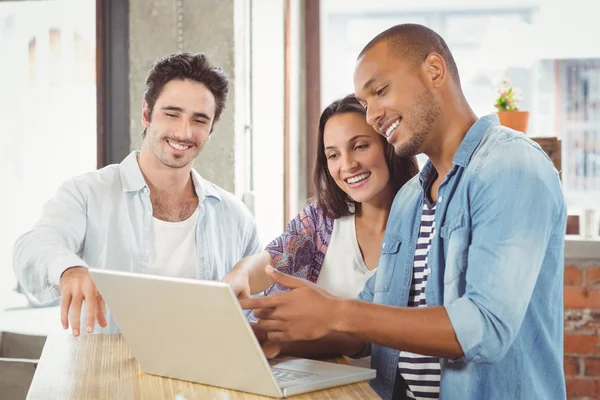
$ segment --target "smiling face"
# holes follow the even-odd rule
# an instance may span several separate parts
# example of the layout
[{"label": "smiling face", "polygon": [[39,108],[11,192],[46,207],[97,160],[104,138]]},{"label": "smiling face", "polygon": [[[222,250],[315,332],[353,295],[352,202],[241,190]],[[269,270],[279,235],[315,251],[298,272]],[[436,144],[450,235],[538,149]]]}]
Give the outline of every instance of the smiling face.
[{"label": "smiling face", "polygon": [[402,157],[413,156],[422,152],[430,137],[430,133],[434,130],[440,115],[440,106],[431,88],[427,83],[426,63],[414,66],[400,57],[395,56],[390,52],[387,42],[383,41],[370,48],[358,61],[355,69],[354,78],[355,93],[357,98],[366,109],[367,121],[377,132],[385,137],[394,147],[397,154]]},{"label": "smiling face", "polygon": [[378,196],[383,196],[388,192],[391,184],[389,170],[386,162],[383,142],[376,132],[367,124],[363,115],[353,112],[347,112],[332,116],[325,125],[323,137],[328,170],[335,183],[353,200],[357,202],[368,202],[377,200]]},{"label": "smiling face", "polygon": [[149,111],[148,104],[144,102],[142,121],[147,130],[143,145],[149,147],[153,155],[164,165],[171,168],[183,168],[191,164],[209,139],[215,113],[216,106],[214,96],[204,84],[188,80],[171,80],[163,88],[154,105],[151,116],[147,115]]}]

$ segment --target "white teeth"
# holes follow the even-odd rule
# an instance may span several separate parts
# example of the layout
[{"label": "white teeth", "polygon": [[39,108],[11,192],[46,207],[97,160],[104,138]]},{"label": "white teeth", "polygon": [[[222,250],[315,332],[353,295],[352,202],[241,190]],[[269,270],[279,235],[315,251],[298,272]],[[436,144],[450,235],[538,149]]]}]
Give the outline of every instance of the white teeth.
[{"label": "white teeth", "polygon": [[385,133],[386,137],[389,137],[394,129],[399,125],[400,121],[401,120],[398,120],[392,124],[386,131]]},{"label": "white teeth", "polygon": [[365,173],[348,179],[347,180],[348,183],[353,184],[361,181],[369,177],[370,175],[370,173]]},{"label": "white teeth", "polygon": [[167,140],[167,143],[172,147],[175,149],[182,151],[186,150],[191,146],[180,145],[178,144]]}]

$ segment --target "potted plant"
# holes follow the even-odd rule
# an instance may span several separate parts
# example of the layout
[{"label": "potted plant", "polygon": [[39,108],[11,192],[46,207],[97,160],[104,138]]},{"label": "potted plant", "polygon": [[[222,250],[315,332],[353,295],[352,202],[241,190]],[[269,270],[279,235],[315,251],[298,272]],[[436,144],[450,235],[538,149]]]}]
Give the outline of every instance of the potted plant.
[{"label": "potted plant", "polygon": [[519,110],[519,98],[516,93],[514,88],[512,87],[508,78],[504,78],[501,82],[501,84],[497,90],[498,94],[495,105],[500,122],[500,124],[521,132],[526,133],[528,124],[529,112]]}]

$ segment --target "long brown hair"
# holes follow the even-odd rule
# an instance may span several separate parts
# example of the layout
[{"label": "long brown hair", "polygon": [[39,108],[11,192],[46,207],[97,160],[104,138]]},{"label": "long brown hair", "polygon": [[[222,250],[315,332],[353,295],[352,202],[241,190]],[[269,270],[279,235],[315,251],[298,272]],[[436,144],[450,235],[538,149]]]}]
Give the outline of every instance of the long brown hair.
[{"label": "long brown hair", "polygon": [[[366,118],[366,111],[352,94],[330,104],[322,113],[319,121],[318,142],[317,156],[315,162],[313,177],[314,184],[316,188],[316,195],[318,203],[328,217],[333,218],[338,218],[352,214],[350,205],[355,205],[354,201],[336,184],[328,169],[324,143],[324,133],[326,124],[330,118],[337,114],[350,113],[356,113]],[[419,173],[419,168],[415,157],[400,157],[396,155],[393,147],[383,136],[379,135],[384,145],[384,154],[395,194],[406,182]]]}]

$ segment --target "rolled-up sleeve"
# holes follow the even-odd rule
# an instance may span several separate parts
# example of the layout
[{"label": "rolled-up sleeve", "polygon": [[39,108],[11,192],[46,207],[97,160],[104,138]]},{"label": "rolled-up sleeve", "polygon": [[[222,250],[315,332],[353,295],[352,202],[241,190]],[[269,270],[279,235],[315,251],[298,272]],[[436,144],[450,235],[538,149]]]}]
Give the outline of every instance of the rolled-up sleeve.
[{"label": "rolled-up sleeve", "polygon": [[465,294],[445,307],[464,354],[460,361],[491,362],[502,358],[519,332],[544,260],[550,238],[565,221],[566,209],[557,173],[541,150],[519,139],[500,144],[491,151],[476,171],[477,175],[470,188],[471,240],[468,251]]},{"label": "rolled-up sleeve", "polygon": [[54,197],[44,205],[43,211],[40,219],[32,229],[19,237],[16,242],[13,249],[13,268],[20,284],[40,302],[48,302],[60,296],[58,287],[62,273],[70,267],[79,266],[88,267],[80,256],[84,241],[87,222],[85,198],[74,181],[70,180],[61,186]]},{"label": "rolled-up sleeve", "polygon": [[332,226],[326,227],[333,222],[327,219],[319,207],[314,203],[307,206],[295,217],[288,223],[284,233],[270,242],[265,249],[270,255],[273,262],[273,267],[286,274],[310,280],[315,277],[312,272],[320,269],[332,230]]}]

